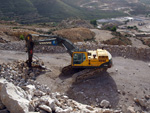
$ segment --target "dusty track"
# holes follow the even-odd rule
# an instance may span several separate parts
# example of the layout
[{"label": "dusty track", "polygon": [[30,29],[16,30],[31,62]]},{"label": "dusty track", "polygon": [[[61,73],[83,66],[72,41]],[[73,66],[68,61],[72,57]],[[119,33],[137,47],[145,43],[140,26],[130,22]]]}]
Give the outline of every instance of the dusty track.
[{"label": "dusty track", "polygon": [[[65,76],[61,74],[61,69],[65,66],[69,65],[70,63],[70,57],[67,53],[61,54],[44,54],[38,53],[37,56],[44,61],[45,65],[52,71],[47,71],[46,73],[39,76],[35,79],[41,83],[48,85],[52,91],[56,92],[66,93],[69,97],[74,99],[82,103],[97,106],[99,106],[99,103],[104,99],[109,100],[113,108],[117,108],[121,107],[122,108],[124,112],[128,106],[134,106],[136,110],[141,109],[139,105],[138,107],[133,100],[135,97],[140,99],[147,95],[150,95],[150,81],[149,83],[150,77],[150,68],[148,65],[150,62],[146,62],[138,60],[126,59],[122,57],[115,57],[113,58],[114,66],[110,69],[108,69],[108,72],[102,73],[98,73],[89,79],[83,80],[83,82],[78,83],[74,83],[73,84],[71,75],[69,76],[65,75]],[[7,62],[11,62],[14,60],[24,60],[28,57],[26,57],[26,53],[22,52],[12,51],[4,51],[0,50],[0,63]],[[146,101],[150,107],[150,100]],[[150,110],[150,108],[147,109]]]}]

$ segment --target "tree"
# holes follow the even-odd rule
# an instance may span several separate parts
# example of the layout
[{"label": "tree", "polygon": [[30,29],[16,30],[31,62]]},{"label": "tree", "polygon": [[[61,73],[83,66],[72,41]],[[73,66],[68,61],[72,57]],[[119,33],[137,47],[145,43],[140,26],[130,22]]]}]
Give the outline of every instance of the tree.
[{"label": "tree", "polygon": [[94,18],[94,20],[91,20],[90,23],[91,24],[95,26],[97,26],[97,22]]},{"label": "tree", "polygon": [[114,26],[111,28],[111,32],[112,31],[116,32],[117,28],[118,27]]}]

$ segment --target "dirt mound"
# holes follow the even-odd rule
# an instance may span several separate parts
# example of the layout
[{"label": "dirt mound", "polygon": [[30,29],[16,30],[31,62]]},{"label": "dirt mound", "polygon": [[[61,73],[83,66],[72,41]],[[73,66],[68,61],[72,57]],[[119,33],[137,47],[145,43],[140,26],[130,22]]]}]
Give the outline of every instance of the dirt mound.
[{"label": "dirt mound", "polygon": [[132,44],[131,40],[124,35],[119,32],[112,32],[112,35],[114,35],[114,37],[108,40],[102,42],[102,43],[110,45],[126,45],[124,46],[128,45],[132,45]]},{"label": "dirt mound", "polygon": [[[27,30],[17,29],[11,29],[3,32],[5,33],[5,34],[10,36],[17,37],[19,41],[21,39],[23,40],[25,36],[26,37],[28,34],[32,33],[30,34],[34,34],[35,32]],[[21,37],[22,37],[23,38],[21,38]]]},{"label": "dirt mound", "polygon": [[110,39],[106,41],[103,41],[104,44],[113,45],[132,45],[131,41],[127,38],[123,37],[118,37],[120,38],[115,37],[115,38]]},{"label": "dirt mound", "polygon": [[54,33],[68,39],[73,42],[77,42],[82,41],[90,40],[94,39],[95,35],[95,33],[86,28],[72,28],[70,29],[66,29],[55,31]]},{"label": "dirt mound", "polygon": [[24,40],[24,39],[27,35],[31,33],[31,34],[35,34],[37,33],[31,30],[23,29],[22,29],[18,27],[7,27],[3,26],[5,27],[0,27],[0,35],[3,40],[12,41]]},{"label": "dirt mound", "polygon": [[79,19],[66,19],[68,20],[64,20],[57,26],[60,28],[71,28],[80,27],[89,28],[93,28],[93,26],[87,21]]}]

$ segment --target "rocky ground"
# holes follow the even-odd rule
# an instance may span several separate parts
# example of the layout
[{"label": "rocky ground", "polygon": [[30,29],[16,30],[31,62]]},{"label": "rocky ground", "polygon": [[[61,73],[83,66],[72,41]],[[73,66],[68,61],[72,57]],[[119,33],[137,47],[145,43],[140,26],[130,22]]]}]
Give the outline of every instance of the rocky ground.
[{"label": "rocky ground", "polygon": [[111,34],[107,36],[107,31],[102,32],[94,29],[96,36],[97,43],[93,42],[84,42],[76,43],[74,44],[80,48],[90,49],[94,50],[102,47],[107,50],[112,54],[113,58],[113,67],[107,70],[107,72],[99,72],[95,73],[91,78],[84,79],[78,83],[74,81],[74,74],[67,75],[62,73],[62,68],[69,65],[71,61],[71,59],[69,55],[63,47],[45,46],[36,46],[34,49],[34,59],[36,63],[40,63],[47,68],[44,70],[36,69],[31,70],[28,68],[25,62],[27,59],[27,54],[25,51],[25,41],[19,41],[10,36],[9,37],[11,40],[7,41],[7,37],[3,38],[3,32],[0,38],[0,113],[27,113],[31,112],[50,113],[150,113],[150,78],[149,74],[150,70],[150,48],[141,46],[142,44],[138,47],[137,41],[133,39],[135,46],[129,46],[105,45],[97,42],[105,40],[105,37],[98,37],[103,33],[107,38],[111,38]]},{"label": "rocky ground", "polygon": [[[107,109],[105,108],[110,105],[109,101],[103,100],[101,103],[101,107],[104,107],[104,109],[87,105],[85,105],[71,99],[63,93],[55,92],[51,91],[51,89],[46,85],[39,83],[37,79],[35,78],[41,74],[45,73],[45,71],[42,71],[38,69],[34,69],[30,70],[27,66],[25,62],[21,61],[15,61],[11,63],[2,63],[2,65],[0,65],[1,70],[0,75],[1,76],[0,83],[0,91],[1,105],[0,112],[4,112],[9,113],[9,112],[14,113],[27,113],[31,112],[50,113],[76,113],[81,112],[86,113],[90,112],[97,113],[109,112],[113,112],[115,110]],[[47,79],[44,76],[45,80]],[[55,84],[50,84],[53,85]]]},{"label": "rocky ground", "polygon": [[[58,95],[67,95],[68,98],[75,100],[75,101],[83,104],[92,106],[92,110],[93,109],[98,110],[98,108],[104,108],[103,107],[100,102],[104,102],[109,103],[106,107],[112,112],[110,108],[117,110],[120,112],[122,111],[126,113],[128,111],[144,112],[149,112],[150,108],[150,103],[149,96],[150,98],[149,80],[149,76],[150,64],[149,60],[145,61],[139,60],[134,60],[124,57],[113,57],[114,64],[113,68],[109,69],[107,73],[98,73],[92,77],[83,81],[79,83],[74,83],[72,77],[74,75],[67,76],[66,74],[65,76],[61,74],[61,69],[65,66],[70,65],[70,56],[66,53],[45,54],[37,53],[34,54],[39,57],[45,64],[48,70],[45,72],[39,72],[36,70],[31,74],[27,73],[28,77],[28,80],[33,82],[35,80],[35,84],[31,84],[28,81],[26,85],[24,77],[21,77],[18,81],[13,78],[13,76],[8,75],[5,79],[12,82],[17,85],[19,83],[19,87],[31,85],[35,85],[36,89],[37,89],[36,83],[43,84],[44,90],[43,90],[41,85],[40,91],[44,92],[48,90],[52,92],[59,92]],[[18,65],[17,60],[19,59],[24,60],[28,58],[25,52],[9,51],[1,50],[0,61],[3,67],[7,68],[1,71],[8,72],[7,69],[13,71],[12,64],[8,62],[13,62],[13,66]],[[20,76],[27,76],[22,71],[17,73],[24,74]],[[36,106],[34,111],[39,111],[39,107]],[[77,112],[81,112],[79,109]],[[8,68],[7,65],[11,66]],[[22,66],[24,67],[24,62]],[[17,68],[20,66],[15,66]],[[1,75],[3,78],[3,73]],[[7,75],[9,73],[4,73]],[[98,107],[94,109],[93,107]],[[67,106],[70,107],[70,104]],[[32,98],[31,100],[33,100],[33,96]],[[7,64],[5,65],[3,63]],[[16,69],[14,70],[20,70]],[[91,112],[93,111],[88,111]]]}]

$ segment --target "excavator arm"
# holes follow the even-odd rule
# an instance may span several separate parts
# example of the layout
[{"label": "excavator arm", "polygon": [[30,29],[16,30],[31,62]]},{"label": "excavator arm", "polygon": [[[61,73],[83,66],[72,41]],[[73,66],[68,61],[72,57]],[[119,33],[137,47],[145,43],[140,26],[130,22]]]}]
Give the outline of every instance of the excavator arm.
[{"label": "excavator arm", "polygon": [[[41,45],[56,46],[64,46],[71,57],[72,57],[72,53],[76,50],[78,49],[73,43],[68,40],[56,35],[40,35],[34,34],[31,34],[27,35],[25,39],[26,41],[26,46],[28,54],[28,58],[27,62],[29,67],[33,66],[31,65],[32,61],[33,53],[33,49],[35,45]],[[40,40],[33,40],[32,38],[33,36],[38,37],[45,37],[48,39]]]}]

